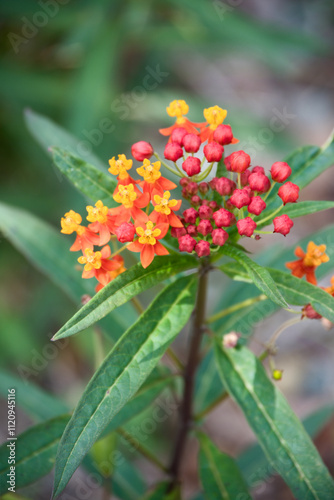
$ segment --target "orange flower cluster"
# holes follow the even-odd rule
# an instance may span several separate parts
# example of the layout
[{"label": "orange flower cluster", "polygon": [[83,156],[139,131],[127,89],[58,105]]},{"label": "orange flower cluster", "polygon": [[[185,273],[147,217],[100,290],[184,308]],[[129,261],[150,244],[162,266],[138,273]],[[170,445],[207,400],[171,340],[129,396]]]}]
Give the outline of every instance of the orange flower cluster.
[{"label": "orange flower cluster", "polygon": [[[61,232],[67,234],[77,233],[76,239],[70,250],[75,251],[82,251],[82,256],[78,260],[79,264],[84,264],[83,278],[95,277],[99,283],[96,290],[100,289],[125,270],[123,258],[118,254],[125,248],[134,252],[140,252],[141,262],[144,268],[150,265],[155,255],[168,255],[168,250],[159,242],[167,233],[169,227],[182,228],[183,224],[174,213],[180,209],[181,200],[170,199],[171,195],[170,190],[176,188],[175,184],[162,176],[160,171],[161,161],[151,163],[148,158],[144,158],[141,166],[135,170],[144,180],[134,180],[128,172],[132,167],[132,161],[122,154],[109,160],[109,172],[117,177],[117,186],[113,194],[113,198],[120,206],[111,208],[104,205],[102,201],[98,200],[95,205],[86,207],[88,214],[86,218],[89,223],[87,227],[82,225],[82,217],[71,209],[61,220]],[[112,253],[108,243],[112,239],[127,244]],[[94,251],[95,246],[103,247],[99,251]]]}]

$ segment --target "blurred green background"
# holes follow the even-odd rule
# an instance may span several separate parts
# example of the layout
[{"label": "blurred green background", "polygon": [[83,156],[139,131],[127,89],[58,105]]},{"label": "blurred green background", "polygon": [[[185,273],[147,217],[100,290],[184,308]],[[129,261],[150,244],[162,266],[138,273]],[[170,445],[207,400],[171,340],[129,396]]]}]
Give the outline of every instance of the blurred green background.
[{"label": "blurred green background", "polygon": [[[202,122],[202,108],[216,104],[228,110],[228,119],[243,148],[252,155],[253,163],[269,167],[273,161],[280,160],[296,148],[309,143],[322,144],[330,134],[333,123],[333,30],[334,4],[330,0],[310,1],[229,0],[224,3],[218,0],[101,0],[94,2],[86,0],[15,0],[0,3],[1,41],[0,115],[2,160],[0,194],[1,201],[24,208],[58,227],[61,216],[71,208],[84,214],[85,201],[54,168],[51,160],[30,135],[24,120],[24,111],[29,108],[52,119],[79,138],[81,156],[95,151],[107,168],[109,158],[120,153],[129,154],[132,141],[149,140],[158,151],[164,147],[157,128],[172,124],[164,109],[172,99],[185,99],[190,106],[189,119]],[[31,366],[32,356],[45,345],[46,335],[50,337],[73,312],[73,306],[59,290],[33,268],[5,239],[1,237],[0,358],[3,366],[16,370],[18,365]],[[79,377],[91,369],[88,336],[82,340],[74,340],[62,361],[67,371],[60,381],[55,382],[58,359],[30,378],[61,395],[70,384],[70,395],[83,385]],[[312,198],[333,199],[334,183],[330,174],[325,174],[305,192]],[[296,223],[295,240],[319,225],[315,217]]]}]

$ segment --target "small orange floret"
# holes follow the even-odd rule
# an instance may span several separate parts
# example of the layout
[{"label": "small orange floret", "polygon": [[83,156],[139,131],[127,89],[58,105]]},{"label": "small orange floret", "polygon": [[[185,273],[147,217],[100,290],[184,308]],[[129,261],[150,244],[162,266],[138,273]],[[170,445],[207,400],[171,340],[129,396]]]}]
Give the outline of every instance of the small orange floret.
[{"label": "small orange floret", "polygon": [[161,169],[161,163],[162,162],[158,161],[151,163],[149,159],[144,159],[143,164],[142,166],[136,169],[138,174],[144,178],[144,181],[151,184],[156,182],[161,176],[160,167]]},{"label": "small orange floret", "polygon": [[196,128],[201,124],[194,123],[189,120],[184,116],[189,112],[189,107],[184,100],[173,100],[170,104],[166,109],[168,115],[172,117],[176,117],[175,123],[170,127],[162,129],[158,129],[160,133],[165,136],[170,136],[175,128],[181,127],[185,129],[190,133],[194,133],[194,134],[198,135],[198,131]]},{"label": "small orange floret", "polygon": [[152,263],[155,254],[158,255],[167,255],[169,252],[158,240],[163,238],[167,233],[169,226],[168,224],[160,224],[154,225],[154,223],[146,217],[146,222],[139,224],[136,228],[136,232],[139,238],[134,242],[129,244],[127,248],[131,251],[136,252],[140,252],[140,257],[143,268],[147,268]]},{"label": "small orange floret", "polygon": [[101,261],[102,255],[100,251],[95,252],[88,248],[84,250],[84,255],[78,258],[78,262],[81,264],[85,264],[84,269],[86,271],[90,271],[94,269],[100,269],[101,267]]},{"label": "small orange floret", "polygon": [[297,260],[292,262],[286,263],[286,267],[292,271],[292,275],[301,278],[305,275],[307,281],[315,285],[318,283],[315,276],[315,269],[321,264],[329,261],[329,257],[325,253],[326,247],[327,246],[323,244],[318,246],[313,242],[311,240],[308,244],[306,254],[301,247],[297,247],[295,251],[295,255],[300,258]]},{"label": "small orange floret", "polygon": [[334,277],[333,275],[330,281],[331,282],[331,286],[324,288],[325,291],[331,295],[334,296]]},{"label": "small orange floret", "polygon": [[97,222],[103,224],[107,222],[108,208],[107,206],[104,206],[101,200],[100,200],[96,202],[95,207],[91,206],[87,206],[86,208],[88,213],[87,220],[92,223]]},{"label": "small orange floret", "polygon": [[127,170],[131,169],[133,161],[131,159],[127,159],[125,155],[124,154],[120,154],[119,156],[118,154],[118,160],[115,160],[115,157],[111,158],[109,161],[110,168],[108,170],[112,175],[116,175],[121,180],[127,179],[129,175],[127,171]]},{"label": "small orange floret", "polygon": [[65,234],[71,234],[76,231],[76,232],[80,232],[79,228],[82,221],[82,217],[77,213],[72,210],[68,211],[70,212],[65,213],[65,217],[61,219],[61,228],[62,226],[61,232]]},{"label": "small orange floret", "polygon": [[126,208],[132,208],[134,204],[134,202],[137,198],[137,192],[136,192],[133,184],[124,185],[120,184],[119,183],[117,190],[113,196],[113,198],[116,202],[121,204]]}]

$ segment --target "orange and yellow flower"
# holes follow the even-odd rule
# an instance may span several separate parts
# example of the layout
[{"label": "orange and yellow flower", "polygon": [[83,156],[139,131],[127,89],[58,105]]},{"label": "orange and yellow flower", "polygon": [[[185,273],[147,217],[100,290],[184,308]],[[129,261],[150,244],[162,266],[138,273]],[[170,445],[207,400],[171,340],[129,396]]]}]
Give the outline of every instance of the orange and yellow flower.
[{"label": "orange and yellow flower", "polygon": [[318,246],[313,242],[311,240],[308,244],[306,254],[301,247],[297,247],[295,251],[295,255],[300,258],[297,260],[292,262],[286,263],[286,267],[292,271],[292,275],[301,278],[305,275],[307,281],[315,285],[318,283],[315,276],[315,269],[321,264],[329,261],[329,257],[325,253],[326,249],[326,245],[323,244]]},{"label": "orange and yellow flower", "polygon": [[89,229],[81,225],[82,220],[81,215],[71,210],[66,213],[64,218],[61,218],[61,232],[65,234],[71,234],[75,231],[77,234],[76,239],[73,245],[71,246],[70,251],[77,251],[87,249],[85,248],[93,249],[94,245],[99,245],[100,237]]},{"label": "orange and yellow flower", "polygon": [[172,227],[181,228],[183,227],[183,225],[179,218],[176,216],[174,212],[179,210],[181,206],[182,200],[176,200],[174,199],[170,200],[171,193],[169,191],[165,191],[162,197],[159,194],[153,193],[153,199],[154,211],[150,215],[151,220],[156,223],[166,223]]},{"label": "orange and yellow flower", "polygon": [[97,285],[99,290],[122,272],[125,271],[123,258],[117,254],[111,259],[111,248],[107,245],[100,250],[95,252],[88,248],[83,252],[83,256],[79,257],[77,261],[81,264],[84,264],[84,269],[82,275],[83,279],[88,279],[94,277],[97,279],[101,286]]},{"label": "orange and yellow flower", "polygon": [[176,117],[175,123],[170,127],[162,129],[158,129],[160,133],[165,136],[170,136],[175,128],[181,127],[185,129],[190,133],[198,134],[199,133],[196,127],[199,127],[200,124],[191,122],[185,116],[189,111],[189,107],[184,100],[173,100],[170,104],[166,109],[168,115],[172,117]]},{"label": "orange and yellow flower", "polygon": [[145,179],[140,183],[144,193],[148,193],[150,198],[153,202],[153,191],[156,191],[162,195],[165,190],[175,189],[177,186],[172,182],[162,176],[160,170],[162,162],[158,161],[151,163],[149,159],[144,159],[142,167],[137,168],[137,173]]},{"label": "orange and yellow flower", "polygon": [[146,268],[152,263],[155,254],[158,255],[168,255],[169,253],[167,249],[157,240],[164,238],[170,225],[161,223],[155,225],[146,215],[146,221],[136,226],[136,232],[138,236],[137,240],[129,244],[127,248],[131,251],[136,252],[140,252],[140,259],[143,267]]}]

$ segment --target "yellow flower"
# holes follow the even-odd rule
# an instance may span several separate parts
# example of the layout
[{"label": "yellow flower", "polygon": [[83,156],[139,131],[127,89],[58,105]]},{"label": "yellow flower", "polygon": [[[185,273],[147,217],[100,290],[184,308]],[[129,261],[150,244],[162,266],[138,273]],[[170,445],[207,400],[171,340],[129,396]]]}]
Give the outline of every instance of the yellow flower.
[{"label": "yellow flower", "polygon": [[218,125],[222,124],[227,114],[227,111],[223,109],[216,105],[215,106],[208,108],[204,109],[203,113],[206,120],[209,125],[211,130],[215,130],[218,126]]},{"label": "yellow flower", "polygon": [[178,201],[173,199],[169,201],[170,195],[171,195],[169,191],[165,191],[167,192],[164,192],[163,197],[162,197],[158,195],[154,195],[154,202],[156,203],[155,210],[157,212],[166,215],[170,215],[171,211],[171,208],[176,206],[178,202],[176,202]]},{"label": "yellow flower", "polygon": [[134,204],[134,202],[137,198],[137,194],[134,190],[134,186],[133,184],[123,185],[120,184],[118,187],[118,191],[117,193],[113,195],[113,199],[118,203],[120,203],[126,208],[132,208]]},{"label": "yellow flower", "polygon": [[61,219],[61,228],[62,226],[61,232],[65,234],[72,234],[73,232],[78,230],[82,221],[82,217],[77,213],[72,210],[68,211],[70,212],[65,213],[65,217]]},{"label": "yellow flower", "polygon": [[185,121],[185,118],[182,116],[185,115],[189,112],[189,107],[184,100],[175,100],[170,103],[170,104],[166,109],[169,116],[173,117],[177,117],[176,123],[181,124]]},{"label": "yellow flower", "polygon": [[93,269],[100,269],[102,264],[101,265],[101,261],[102,255],[100,251],[94,252],[94,251],[90,249],[86,249],[83,256],[82,256],[78,258],[78,262],[81,264],[85,264],[84,270],[86,271],[90,271]]},{"label": "yellow flower", "polygon": [[136,169],[138,174],[143,177],[146,182],[149,183],[155,183],[161,176],[160,168],[161,166],[161,162],[159,161],[152,163],[151,163],[149,159],[144,159],[143,164],[142,166]]},{"label": "yellow flower", "polygon": [[95,223],[93,222],[98,222],[102,224],[106,222],[107,222],[108,207],[104,206],[101,200],[100,200],[95,204],[95,208],[92,206],[87,206],[86,208],[88,213],[87,220],[90,222]]},{"label": "yellow flower", "polygon": [[109,162],[110,168],[107,170],[113,175],[115,175],[119,177],[119,179],[126,179],[128,176],[127,170],[131,169],[133,161],[130,159],[128,160],[124,154],[120,154],[117,161],[114,156]]},{"label": "yellow flower", "polygon": [[144,244],[155,245],[156,243],[156,237],[157,237],[161,234],[161,230],[157,228],[153,229],[154,225],[152,221],[148,221],[146,224],[146,229],[140,226],[136,228],[136,231],[139,236],[139,243]]},{"label": "yellow flower", "polygon": [[310,267],[317,267],[323,263],[327,262],[329,261],[329,257],[325,254],[326,249],[326,245],[322,244],[318,246],[313,242],[311,240],[308,244],[306,253],[303,260],[304,265]]}]

